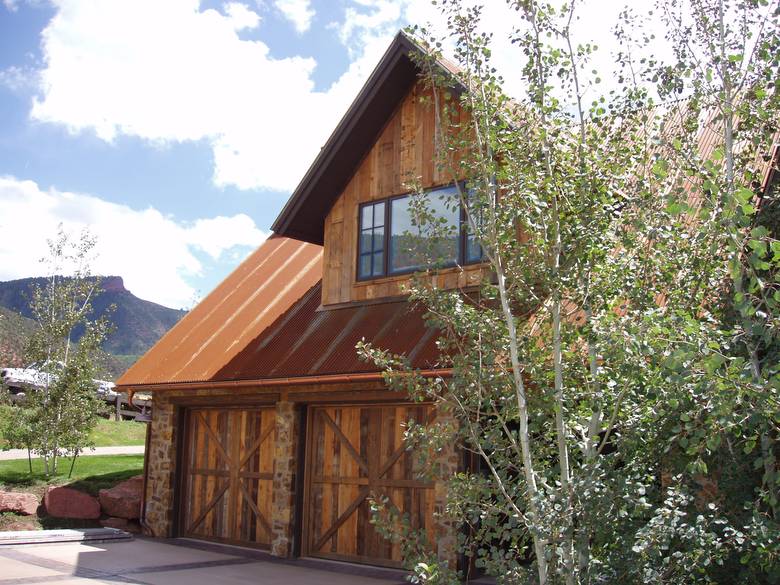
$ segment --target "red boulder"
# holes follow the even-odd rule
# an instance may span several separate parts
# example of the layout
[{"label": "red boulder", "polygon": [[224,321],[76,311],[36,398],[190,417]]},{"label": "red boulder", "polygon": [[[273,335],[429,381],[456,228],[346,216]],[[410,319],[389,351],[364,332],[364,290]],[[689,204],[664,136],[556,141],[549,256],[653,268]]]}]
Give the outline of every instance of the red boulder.
[{"label": "red boulder", "polygon": [[35,515],[39,504],[37,497],[32,494],[17,492],[0,492],[0,513],[9,512],[21,515]]},{"label": "red boulder", "polygon": [[113,517],[128,519],[138,519],[140,516],[141,500],[143,484],[143,476],[139,475],[122,482],[111,488],[100,490],[99,495],[99,500],[104,514]]},{"label": "red boulder", "polygon": [[85,493],[68,487],[48,487],[44,496],[44,503],[47,514],[54,517],[63,518],[88,519],[96,519],[100,517],[100,505],[96,498]]}]

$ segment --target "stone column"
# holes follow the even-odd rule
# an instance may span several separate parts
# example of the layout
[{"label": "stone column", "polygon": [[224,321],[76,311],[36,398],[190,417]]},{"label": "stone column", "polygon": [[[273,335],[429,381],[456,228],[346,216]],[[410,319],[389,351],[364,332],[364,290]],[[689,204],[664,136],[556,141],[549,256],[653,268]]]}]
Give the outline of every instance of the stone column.
[{"label": "stone column", "polygon": [[281,401],[276,404],[275,454],[272,499],[272,514],[271,523],[272,529],[271,552],[274,556],[286,558],[292,555],[293,542],[295,487],[296,456],[298,416],[294,403],[287,401]]},{"label": "stone column", "polygon": [[145,505],[145,522],[156,537],[168,537],[172,535],[173,508],[174,504],[173,483],[175,460],[175,423],[174,408],[164,392],[155,392],[153,398],[151,438],[146,455],[148,459],[148,472]]},{"label": "stone column", "polygon": [[[434,518],[436,537],[435,543],[437,555],[440,561],[446,561],[454,571],[457,567],[457,534],[458,526],[456,521],[445,514],[448,490],[448,479],[454,476],[459,470],[459,455],[453,442],[448,442],[437,457],[437,478],[434,483]],[[437,424],[448,425],[456,424],[454,417],[448,412],[441,410],[437,413]]]}]

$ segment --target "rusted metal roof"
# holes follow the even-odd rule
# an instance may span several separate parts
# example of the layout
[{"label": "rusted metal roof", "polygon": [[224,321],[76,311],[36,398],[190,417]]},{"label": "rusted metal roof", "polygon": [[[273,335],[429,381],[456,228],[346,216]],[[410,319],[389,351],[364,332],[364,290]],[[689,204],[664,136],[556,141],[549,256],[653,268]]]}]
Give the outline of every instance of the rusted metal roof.
[{"label": "rusted metal roof", "polygon": [[424,311],[403,299],[329,309],[320,309],[321,286],[319,282],[271,326],[266,329],[241,351],[214,376],[214,381],[233,380],[256,380],[274,378],[352,374],[380,371],[376,366],[359,360],[355,348],[357,342],[363,339],[391,352],[406,355],[413,367],[421,369],[434,369],[438,367],[438,351],[436,345],[436,331],[427,327],[423,318]]},{"label": "rusted metal roof", "polygon": [[117,381],[117,386],[129,386],[162,383],[202,381],[210,380],[302,297],[319,282],[322,272],[322,247],[274,235],[267,240],[163,337],[123,375]]}]

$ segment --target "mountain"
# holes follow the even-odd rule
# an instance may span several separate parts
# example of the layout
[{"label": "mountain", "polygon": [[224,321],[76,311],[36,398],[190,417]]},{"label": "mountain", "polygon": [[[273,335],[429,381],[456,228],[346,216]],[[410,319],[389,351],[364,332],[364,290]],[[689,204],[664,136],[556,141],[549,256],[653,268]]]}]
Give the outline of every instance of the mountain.
[{"label": "mountain", "polygon": [[[114,326],[114,331],[108,336],[103,345],[103,350],[130,362],[147,350],[184,315],[186,311],[168,308],[158,304],[138,298],[124,287],[123,279],[118,276],[101,277],[101,290],[93,300],[93,317],[102,316],[112,304],[116,309],[108,314],[109,319]],[[0,282],[0,306],[7,308],[29,319],[32,316],[29,305],[33,285],[44,286],[46,278],[26,278],[18,280]]]},{"label": "mountain", "polygon": [[24,362],[24,352],[27,339],[33,331],[35,326],[35,322],[6,307],[0,306],[0,367],[22,367],[26,365]]}]

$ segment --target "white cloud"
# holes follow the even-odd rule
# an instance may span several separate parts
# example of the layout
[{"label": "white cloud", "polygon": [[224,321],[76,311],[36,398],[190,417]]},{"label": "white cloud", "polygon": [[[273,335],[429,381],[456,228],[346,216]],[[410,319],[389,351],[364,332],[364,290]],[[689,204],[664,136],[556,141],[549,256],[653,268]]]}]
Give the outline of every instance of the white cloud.
[{"label": "white cloud", "polygon": [[251,10],[245,5],[239,2],[229,2],[224,5],[225,12],[232,22],[234,30],[254,29],[260,24],[260,16],[255,12]]},{"label": "white cloud", "polygon": [[33,7],[37,7],[46,2],[48,0],[1,0],[6,9],[10,12],[15,12],[19,9],[19,5],[23,3]]},{"label": "white cloud", "polygon": [[233,184],[243,189],[260,188],[291,190],[298,182],[362,82],[349,73],[326,92],[315,91],[311,75],[316,65],[315,59],[299,57],[274,59],[263,41],[240,40],[236,28],[257,23],[250,10],[233,2],[225,7],[227,15],[211,10],[200,11],[198,0],[129,0],[107,3],[95,0],[58,0],[58,11],[42,34],[45,66],[41,73],[41,95],[34,101],[31,116],[35,120],[65,125],[73,132],[92,131],[108,142],[121,133],[161,143],[206,139],[213,146],[215,159],[214,180],[219,185]]},{"label": "white cloud", "polygon": [[38,74],[36,70],[28,67],[20,67],[12,65],[4,69],[0,70],[0,86],[4,86],[12,91],[19,92],[25,92],[34,90],[38,82]]},{"label": "white cloud", "polygon": [[310,0],[274,0],[274,4],[284,17],[292,23],[298,33],[301,34],[309,30],[312,20],[316,13],[311,6]]},{"label": "white cloud", "polygon": [[[109,142],[119,135],[130,135],[158,143],[205,140],[214,152],[214,183],[248,189],[293,190],[399,28],[408,23],[431,23],[442,33],[446,23],[429,0],[352,0],[346,6],[343,20],[334,25],[352,61],[346,72],[326,90],[317,90],[311,77],[318,63],[311,57],[275,58],[262,40],[241,40],[239,31],[258,27],[261,17],[241,2],[229,1],[218,10],[201,10],[199,0],[116,0],[109,3],[98,0],[54,0],[58,11],[41,35],[45,66],[40,73],[40,93],[32,105],[31,116],[36,120],[64,125],[74,132],[90,131]],[[495,33],[494,63],[505,77],[509,94],[520,94],[519,70],[523,61],[522,52],[507,39],[520,17],[502,2],[487,2],[483,12],[483,28]],[[583,40],[611,38],[610,29],[624,0],[601,0],[599,10],[581,10],[582,18],[578,25]],[[314,11],[308,0],[273,0],[301,31],[310,27]],[[610,47],[606,47],[601,61],[608,61]]]},{"label": "white cloud", "polygon": [[209,269],[193,252],[201,250],[214,260],[225,258],[232,260],[235,253],[244,253],[260,244],[267,237],[246,214],[200,219],[191,223],[179,221],[151,207],[141,210],[103,200],[92,195],[41,189],[35,182],[0,175],[0,280],[5,280],[41,275],[46,268],[38,261],[47,255],[46,239],[54,236],[60,222],[68,233],[76,234],[86,227],[98,238],[97,257],[92,265],[93,273],[106,275],[113,274],[123,276],[126,287],[137,296],[173,307],[189,306],[196,292],[187,279],[201,275]]},{"label": "white cloud", "polygon": [[378,37],[390,39],[404,22],[401,18],[404,10],[410,5],[408,0],[397,1],[391,0],[356,0],[353,5],[346,8],[344,21],[338,27],[340,40],[346,45],[352,55],[359,55],[370,40]]},{"label": "white cloud", "polygon": [[[346,9],[344,21],[337,25],[340,39],[352,53],[359,54],[367,44],[382,39],[388,39],[402,26],[409,24],[425,26],[441,38],[445,38],[447,34],[447,23],[439,9],[428,0],[353,0],[352,6]],[[592,65],[582,67],[588,73],[595,67],[605,82],[602,86],[592,89],[589,97],[598,90],[604,92],[614,88],[614,56],[619,47],[612,31],[618,22],[619,13],[624,7],[633,5],[640,14],[646,9],[627,0],[599,0],[590,4],[578,3],[572,28],[574,43],[596,43],[600,47],[592,59]],[[463,0],[463,7],[482,5],[480,29],[492,35],[492,63],[504,78],[504,89],[513,97],[522,96],[524,89],[520,77],[525,58],[521,49],[511,41],[514,30],[525,26],[518,12],[504,2],[477,0]],[[661,52],[669,53],[662,43],[657,43],[651,48],[659,57]],[[649,22],[650,29],[658,31],[660,27],[658,20]],[[453,53],[451,44],[445,40],[445,55]]]}]

